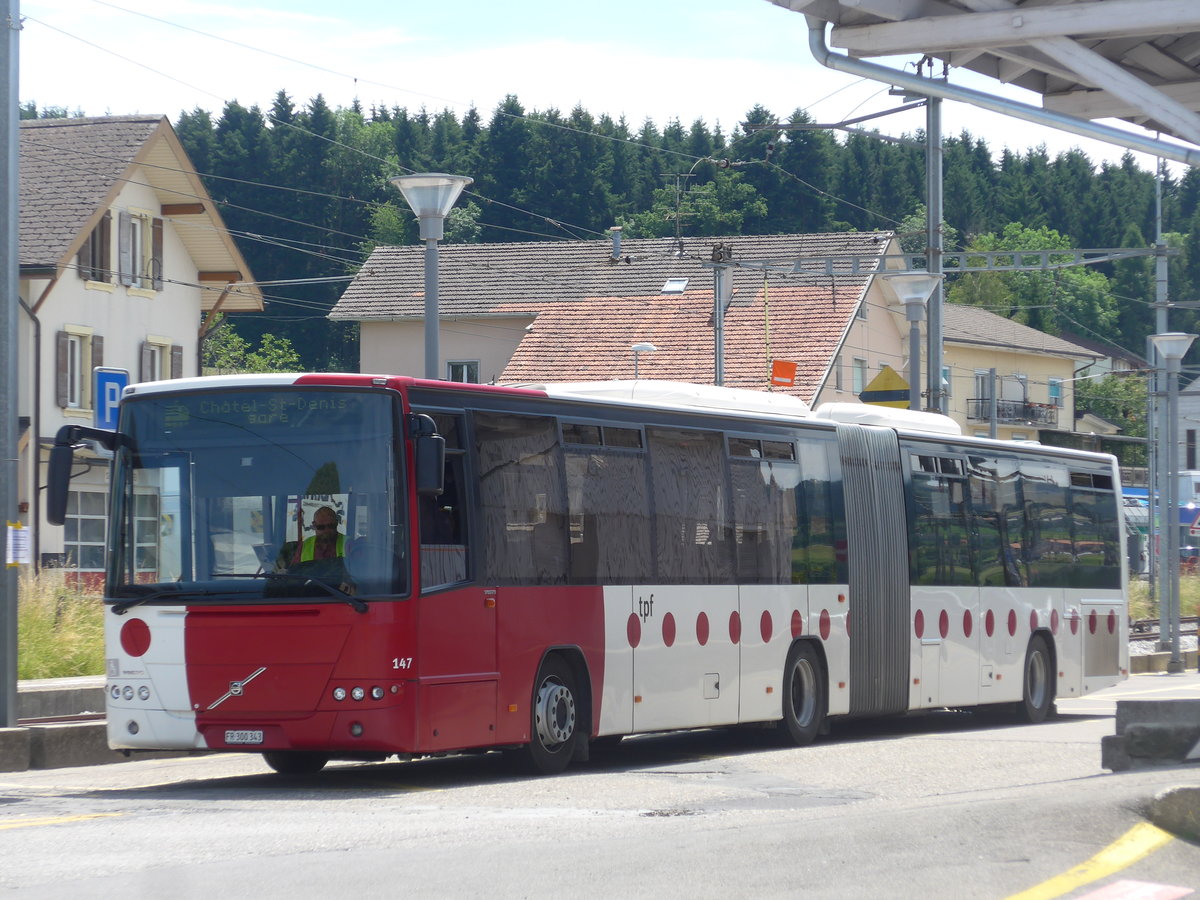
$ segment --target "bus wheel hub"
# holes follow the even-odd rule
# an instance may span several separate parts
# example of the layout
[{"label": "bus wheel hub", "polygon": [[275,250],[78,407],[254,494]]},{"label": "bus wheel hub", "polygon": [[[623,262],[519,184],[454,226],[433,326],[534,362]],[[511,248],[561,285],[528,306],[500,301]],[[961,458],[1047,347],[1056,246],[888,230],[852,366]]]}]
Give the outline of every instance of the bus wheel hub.
[{"label": "bus wheel hub", "polygon": [[568,688],[558,682],[545,682],[539,691],[535,713],[538,734],[544,746],[554,746],[569,740],[574,731],[576,714],[574,698]]}]

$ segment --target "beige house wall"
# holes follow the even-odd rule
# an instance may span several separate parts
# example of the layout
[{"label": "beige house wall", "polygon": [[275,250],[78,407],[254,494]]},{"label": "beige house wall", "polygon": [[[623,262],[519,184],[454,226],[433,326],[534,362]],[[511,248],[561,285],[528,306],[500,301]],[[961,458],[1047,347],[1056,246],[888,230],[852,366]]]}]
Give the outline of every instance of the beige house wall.
[{"label": "beige house wall", "polygon": [[1089,361],[1029,352],[1022,352],[947,342],[943,347],[944,363],[948,371],[948,413],[962,428],[964,434],[988,436],[990,424],[986,419],[968,419],[969,400],[981,398],[976,385],[976,373],[996,368],[997,380],[997,397],[1004,399],[1021,399],[1017,376],[1023,376],[1026,389],[1024,399],[1031,404],[1051,405],[1050,388],[1051,377],[1061,379],[1062,400],[1057,413],[1057,424],[1031,423],[997,423],[997,438],[1037,440],[1038,429],[1072,431],[1074,420],[1074,379],[1076,370]]},{"label": "beige house wall", "polygon": [[[479,382],[486,383],[496,381],[516,349],[533,317],[517,317],[465,319],[441,319],[439,331],[439,350],[442,361],[439,376],[446,379],[451,362],[478,362]],[[360,372],[424,377],[424,323],[418,319],[400,322],[363,321],[360,326]]]}]

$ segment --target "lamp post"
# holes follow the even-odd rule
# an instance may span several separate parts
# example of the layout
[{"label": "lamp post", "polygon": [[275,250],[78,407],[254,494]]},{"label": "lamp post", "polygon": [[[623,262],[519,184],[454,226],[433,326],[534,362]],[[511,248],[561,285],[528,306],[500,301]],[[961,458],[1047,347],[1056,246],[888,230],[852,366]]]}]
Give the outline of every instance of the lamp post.
[{"label": "lamp post", "polygon": [[399,189],[412,210],[417,215],[420,226],[420,239],[426,242],[424,266],[425,281],[424,354],[425,361],[424,370],[426,379],[439,379],[438,246],[438,241],[444,236],[444,221],[463,189],[474,181],[471,177],[434,173],[393,177],[390,182]]},{"label": "lamp post", "polygon": [[639,366],[638,368],[639,358],[641,353],[652,353],[657,351],[656,346],[648,342],[640,342],[632,346],[632,350],[634,355],[635,369],[635,381],[639,376]]},{"label": "lamp post", "polygon": [[920,332],[920,322],[924,319],[926,303],[942,279],[941,274],[916,271],[906,272],[885,273],[880,275],[881,282],[897,302],[903,304],[909,327],[909,373],[910,409],[917,410],[921,409]]},{"label": "lamp post", "polygon": [[1171,643],[1171,656],[1167,668],[1168,673],[1178,674],[1184,671],[1180,648],[1179,551],[1178,476],[1178,383],[1182,359],[1197,336],[1196,334],[1167,332],[1152,335],[1151,339],[1161,359],[1165,361],[1167,388],[1167,427],[1158,442],[1159,465],[1166,470],[1166,495],[1161,505],[1163,509],[1161,534],[1162,548],[1160,555],[1160,602],[1165,603],[1170,617]]}]

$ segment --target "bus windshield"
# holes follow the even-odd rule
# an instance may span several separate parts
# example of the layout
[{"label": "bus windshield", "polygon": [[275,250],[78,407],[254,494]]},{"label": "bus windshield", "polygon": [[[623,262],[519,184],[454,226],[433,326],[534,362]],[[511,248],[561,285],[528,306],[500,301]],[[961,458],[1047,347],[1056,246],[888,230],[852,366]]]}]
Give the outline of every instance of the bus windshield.
[{"label": "bus windshield", "polygon": [[200,596],[218,602],[262,599],[317,598],[348,601],[360,608],[364,597],[407,593],[405,507],[397,498],[396,485],[405,483],[398,468],[396,397],[387,393],[325,388],[272,388],[185,392],[130,396],[122,406],[120,428],[126,438],[114,457],[112,522],[107,582],[110,598],[191,602]]}]

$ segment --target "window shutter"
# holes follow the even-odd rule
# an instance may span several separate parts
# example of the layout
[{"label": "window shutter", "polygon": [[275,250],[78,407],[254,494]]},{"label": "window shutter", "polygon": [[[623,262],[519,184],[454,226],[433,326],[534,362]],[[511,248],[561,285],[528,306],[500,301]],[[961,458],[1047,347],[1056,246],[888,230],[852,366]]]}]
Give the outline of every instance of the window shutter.
[{"label": "window shutter", "polygon": [[123,211],[119,213],[118,242],[119,259],[118,264],[119,280],[122,285],[131,285],[135,283],[136,277],[133,271],[132,222],[132,217],[130,213]]},{"label": "window shutter", "polygon": [[157,380],[157,373],[152,372],[153,351],[149,342],[144,341],[141,343],[140,356],[140,361],[139,380],[143,382]]},{"label": "window shutter", "polygon": [[[104,337],[95,334],[91,339],[91,367],[100,367],[104,365],[103,359]],[[84,375],[90,386],[91,380],[91,373],[89,372]]]},{"label": "window shutter", "polygon": [[91,280],[95,278],[92,267],[93,249],[92,251],[93,241],[97,238],[94,231],[83,243],[77,255],[77,272],[80,278],[84,280]]},{"label": "window shutter", "polygon": [[163,290],[163,219],[155,217],[152,222],[152,241],[151,266],[152,285],[154,290],[159,291]]},{"label": "window shutter", "polygon": [[172,345],[170,349],[170,378],[177,379],[183,377],[183,349],[181,345]]},{"label": "window shutter", "polygon": [[98,264],[93,265],[93,278],[97,280],[111,281],[111,210],[106,210],[98,228],[98,234],[94,232],[92,237],[93,241],[99,240],[98,256],[94,256],[93,260]]},{"label": "window shutter", "polygon": [[68,372],[69,339],[67,332],[60,331],[56,333],[56,403],[61,408],[67,408],[69,401]]}]

